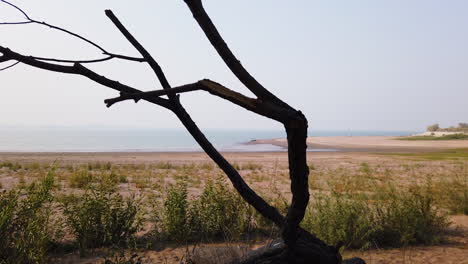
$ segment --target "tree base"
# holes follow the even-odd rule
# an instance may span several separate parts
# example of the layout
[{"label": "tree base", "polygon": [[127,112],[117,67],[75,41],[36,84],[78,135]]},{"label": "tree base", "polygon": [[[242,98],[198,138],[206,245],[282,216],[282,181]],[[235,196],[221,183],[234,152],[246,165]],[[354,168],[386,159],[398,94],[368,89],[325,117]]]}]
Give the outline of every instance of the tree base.
[{"label": "tree base", "polygon": [[295,245],[292,249],[287,246],[282,239],[276,240],[265,246],[250,252],[240,261],[235,264],[365,264],[365,261],[359,258],[353,258],[342,261],[342,257],[335,247],[329,246],[304,230],[300,230],[300,236]]}]

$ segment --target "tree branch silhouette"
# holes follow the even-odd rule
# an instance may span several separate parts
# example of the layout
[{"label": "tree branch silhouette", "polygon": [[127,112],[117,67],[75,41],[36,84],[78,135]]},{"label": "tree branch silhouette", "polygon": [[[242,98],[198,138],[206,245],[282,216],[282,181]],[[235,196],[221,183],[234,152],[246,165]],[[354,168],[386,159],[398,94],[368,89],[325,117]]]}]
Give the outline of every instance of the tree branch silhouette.
[{"label": "tree branch silhouette", "polygon": [[[306,143],[308,123],[304,115],[277,97],[260,84],[242,65],[230,49],[205,11],[201,0],[184,0],[209,41],[232,72],[257,98],[252,98],[230,89],[216,82],[206,79],[173,88],[169,83],[161,67],[153,57],[124,26],[111,10],[106,10],[105,14],[140,54],[142,58],[129,57],[111,53],[91,40],[63,28],[34,20],[18,7],[4,0],[0,0],[16,9],[26,17],[26,22],[2,23],[11,25],[36,23],[71,35],[99,49],[107,57],[93,60],[68,60],[27,56],[0,45],[0,62],[14,61],[45,70],[83,76],[95,82],[120,92],[120,96],[104,100],[108,107],[126,100],[144,100],[167,109],[175,114],[187,130],[206,153],[221,169],[227,176],[241,197],[266,218],[270,220],[282,230],[282,241],[279,247],[274,247],[265,252],[251,255],[243,263],[322,263],[333,264],[341,262],[341,257],[336,248],[329,246],[299,226],[304,216],[309,199],[308,182],[309,171],[306,158]],[[180,95],[195,91],[204,91],[237,105],[252,112],[282,123],[287,134],[289,171],[291,183],[292,202],[285,217],[282,214],[251,189],[239,173],[208,140],[179,101]],[[152,69],[163,89],[145,92],[98,74],[81,64],[101,62],[115,58],[133,61],[146,62]],[[63,65],[58,63],[72,63],[72,65]]]},{"label": "tree branch silhouette", "polygon": [[0,25],[17,25],[32,24],[36,24],[48,27],[52,29],[60,31],[70,35],[83,41],[91,45],[100,50],[102,54],[107,55],[105,58],[96,59],[92,60],[69,60],[49,58],[37,57],[31,56],[38,60],[59,62],[68,63],[91,63],[100,62],[108,60],[115,58],[132,61],[140,62],[144,62],[145,60],[141,58],[136,58],[129,56],[122,55],[109,52],[101,46],[85,37],[73,32],[58,26],[53,25],[42,21],[35,20],[28,16],[26,12],[17,6],[5,0],[0,0],[2,2],[12,7],[24,15],[27,21],[21,22],[6,22],[0,23]]}]

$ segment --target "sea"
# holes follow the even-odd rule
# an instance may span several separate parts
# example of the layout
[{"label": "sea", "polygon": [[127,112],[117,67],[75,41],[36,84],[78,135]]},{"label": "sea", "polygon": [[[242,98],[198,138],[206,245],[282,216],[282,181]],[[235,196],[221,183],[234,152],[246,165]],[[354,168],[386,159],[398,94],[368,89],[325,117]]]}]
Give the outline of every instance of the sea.
[{"label": "sea", "polygon": [[[118,128],[114,129],[104,128],[42,128],[0,127],[0,152],[196,152],[202,150],[187,131],[175,129],[130,129]],[[221,151],[242,152],[287,151],[283,147],[265,144],[244,144],[252,140],[259,139],[286,138],[285,132],[277,130],[223,130],[209,129],[204,132],[207,138]],[[308,136],[403,136],[417,133],[413,131],[368,131],[310,130]],[[335,151],[331,149],[309,149],[309,151]]]}]

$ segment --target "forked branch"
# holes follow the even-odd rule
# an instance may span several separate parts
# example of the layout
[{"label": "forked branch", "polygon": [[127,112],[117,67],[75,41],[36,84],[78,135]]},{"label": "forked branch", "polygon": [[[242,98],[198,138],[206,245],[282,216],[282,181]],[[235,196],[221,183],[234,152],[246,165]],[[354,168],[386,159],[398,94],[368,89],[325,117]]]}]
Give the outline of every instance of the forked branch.
[{"label": "forked branch", "polygon": [[140,53],[153,70],[159,80],[161,84],[164,89],[171,89],[170,85],[161,68],[154,58],[151,55],[136,39],[124,26],[111,10],[106,10],[105,13],[106,15],[114,24],[125,37]]},{"label": "forked branch", "polygon": [[201,0],[184,0],[190,9],[195,19],[196,20],[208,39],[225,63],[237,78],[253,93],[260,99],[270,101],[284,107],[293,109],[261,85],[243,66],[230,49],[205,11]]},{"label": "forked branch", "polygon": [[[81,75],[90,79],[102,85],[113,89],[118,91],[122,93],[138,93],[142,91],[108,78],[104,76],[100,75],[93,71],[78,63],[76,63],[72,66],[63,65],[46,62],[38,60],[33,57],[29,56],[25,56],[2,46],[0,46],[0,53],[2,53],[4,59],[11,60],[15,60],[22,63],[38,68],[51,71],[63,73]],[[166,108],[172,108],[167,99],[159,98],[153,98],[147,100]]]}]

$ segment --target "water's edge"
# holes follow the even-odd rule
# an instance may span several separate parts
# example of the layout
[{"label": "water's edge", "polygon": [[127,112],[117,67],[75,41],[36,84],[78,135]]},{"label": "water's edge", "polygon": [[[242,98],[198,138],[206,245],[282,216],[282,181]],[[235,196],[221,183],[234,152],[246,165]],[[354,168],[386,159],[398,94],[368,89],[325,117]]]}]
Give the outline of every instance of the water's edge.
[{"label": "water's edge", "polygon": [[[113,130],[109,129],[41,128],[0,128],[0,152],[198,152],[203,151],[186,131],[181,130],[117,129]],[[215,147],[224,152],[277,152],[286,151],[284,147],[267,144],[244,144],[253,140],[259,139],[286,138],[285,132],[268,130],[263,131],[255,130],[251,131],[243,130],[232,131],[214,130],[208,130],[205,134]],[[310,131],[309,136],[397,136],[413,134],[415,132],[403,131],[356,131],[352,132],[348,131]],[[309,151],[337,151],[332,149],[309,149]]]}]

